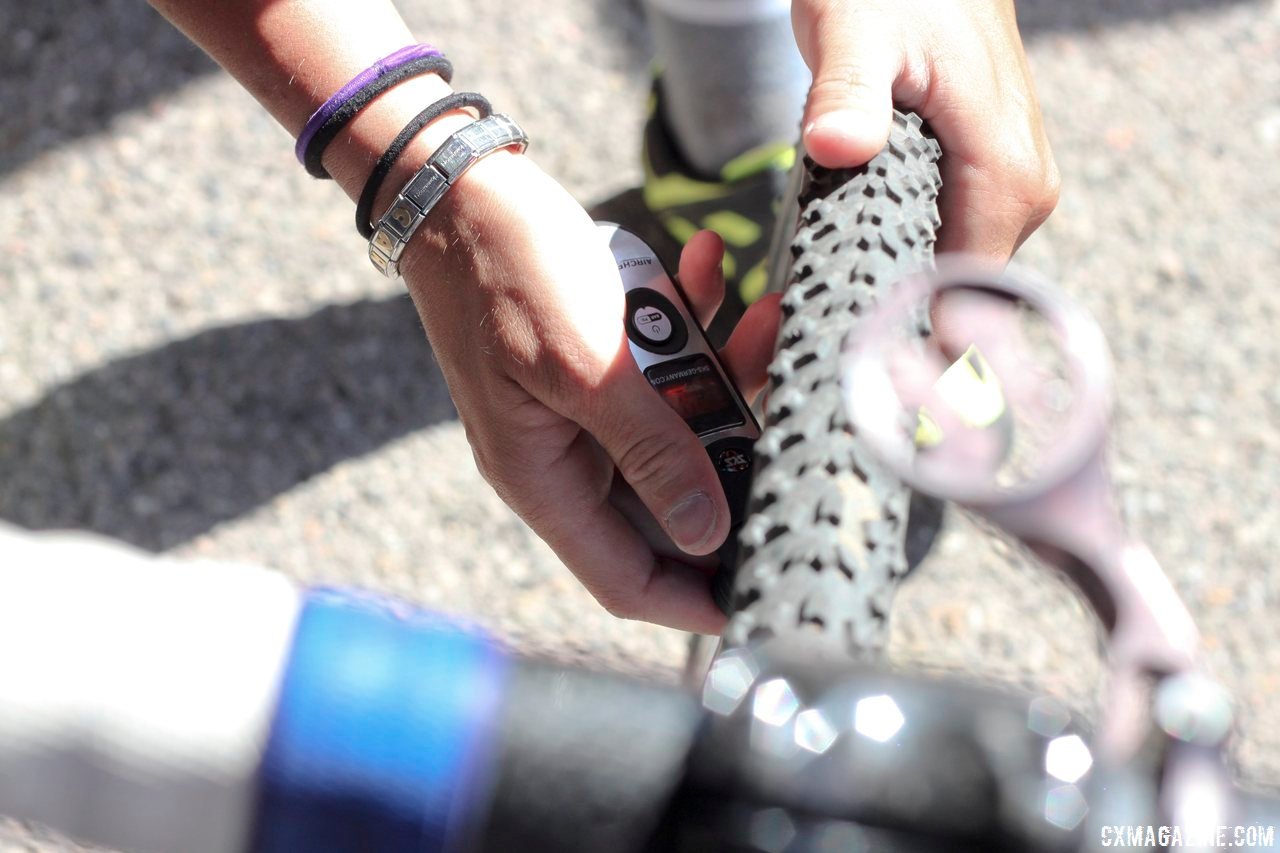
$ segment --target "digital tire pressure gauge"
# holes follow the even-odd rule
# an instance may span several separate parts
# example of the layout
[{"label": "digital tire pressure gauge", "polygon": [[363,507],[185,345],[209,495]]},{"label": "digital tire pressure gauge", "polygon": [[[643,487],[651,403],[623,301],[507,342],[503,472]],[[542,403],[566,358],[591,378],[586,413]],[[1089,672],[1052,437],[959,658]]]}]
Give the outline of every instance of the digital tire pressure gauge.
[{"label": "digital tire pressure gauge", "polygon": [[694,431],[707,451],[723,487],[730,508],[731,533],[718,553],[724,568],[734,569],[738,529],[744,521],[753,465],[753,446],[761,431],[746,403],[726,372],[684,298],[654,251],[637,236],[613,223],[598,223],[618,266],[626,294],[625,328],[633,357],[648,382]]}]

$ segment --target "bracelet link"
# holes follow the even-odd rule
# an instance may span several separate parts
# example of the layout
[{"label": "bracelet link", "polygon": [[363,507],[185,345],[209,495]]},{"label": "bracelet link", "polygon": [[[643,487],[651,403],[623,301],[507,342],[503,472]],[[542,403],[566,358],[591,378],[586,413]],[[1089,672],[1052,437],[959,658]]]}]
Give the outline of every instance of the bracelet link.
[{"label": "bracelet link", "polygon": [[472,122],[449,137],[405,186],[387,211],[379,220],[369,242],[369,258],[375,268],[388,278],[399,275],[399,261],[410,239],[429,213],[462,174],[482,158],[505,147],[522,153],[528,146],[528,137],[516,122],[507,116],[498,114]]},{"label": "bracelet link", "polygon": [[[479,158],[478,153],[469,143],[465,135],[466,127],[449,138],[441,147],[432,158],[435,166],[450,184],[451,184]],[[467,126],[467,128],[476,126],[478,122]]]},{"label": "bracelet link", "polygon": [[423,215],[435,205],[449,188],[450,184],[449,180],[429,163],[428,167],[419,172],[410,182],[402,192],[402,196],[414,204],[420,211],[419,215]]},{"label": "bracelet link", "polygon": [[398,264],[394,264],[389,257],[384,255],[371,243],[369,247],[368,255],[375,268],[384,275],[388,277],[395,277],[398,273]]},{"label": "bracelet link", "polygon": [[391,233],[385,224],[376,229],[374,236],[371,240],[371,244],[382,253],[389,257],[393,255],[398,241]]},{"label": "bracelet link", "polygon": [[397,237],[408,236],[413,222],[420,212],[420,205],[416,205],[411,198],[403,198],[398,200],[391,207],[381,224]]}]

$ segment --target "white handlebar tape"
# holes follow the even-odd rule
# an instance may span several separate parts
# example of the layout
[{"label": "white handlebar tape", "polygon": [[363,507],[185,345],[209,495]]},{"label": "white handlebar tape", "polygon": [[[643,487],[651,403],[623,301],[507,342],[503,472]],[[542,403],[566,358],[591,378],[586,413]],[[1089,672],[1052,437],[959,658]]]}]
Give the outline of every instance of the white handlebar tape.
[{"label": "white handlebar tape", "polygon": [[255,776],[266,740],[299,608],[299,593],[283,575],[249,566],[164,560],[82,533],[33,536],[0,526],[0,813],[39,821],[93,842],[131,851],[237,853],[245,849],[254,805]]}]

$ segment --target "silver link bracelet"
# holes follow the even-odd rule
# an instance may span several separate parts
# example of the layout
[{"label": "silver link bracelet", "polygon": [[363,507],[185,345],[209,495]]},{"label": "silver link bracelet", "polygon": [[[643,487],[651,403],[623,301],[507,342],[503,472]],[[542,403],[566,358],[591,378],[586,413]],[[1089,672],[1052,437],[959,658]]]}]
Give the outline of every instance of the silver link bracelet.
[{"label": "silver link bracelet", "polygon": [[500,149],[510,148],[519,153],[527,149],[528,137],[514,120],[504,114],[496,114],[471,123],[450,136],[399,193],[387,212],[380,219],[369,243],[369,257],[375,268],[388,277],[396,277],[399,273],[399,261],[409,240],[431,210],[463,173],[483,157]]}]

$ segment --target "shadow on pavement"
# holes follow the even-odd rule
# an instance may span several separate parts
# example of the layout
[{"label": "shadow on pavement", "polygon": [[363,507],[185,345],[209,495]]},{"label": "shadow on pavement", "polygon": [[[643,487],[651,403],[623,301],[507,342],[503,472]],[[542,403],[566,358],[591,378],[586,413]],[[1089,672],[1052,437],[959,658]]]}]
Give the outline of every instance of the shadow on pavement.
[{"label": "shadow on pavement", "polygon": [[217,65],[142,0],[43,0],[39,2],[15,2],[0,3],[0,116],[0,174],[10,173],[46,150],[105,129],[116,115],[143,107],[159,96],[180,88],[194,78],[216,70]]},{"label": "shadow on pavement", "polygon": [[38,403],[0,422],[0,518],[31,529],[74,528],[99,532],[154,551],[172,548],[223,522],[240,516],[344,460],[367,454],[399,436],[455,417],[455,412],[411,301],[404,297],[329,307],[302,319],[261,321],[211,330],[153,351],[115,361],[54,390]]}]

